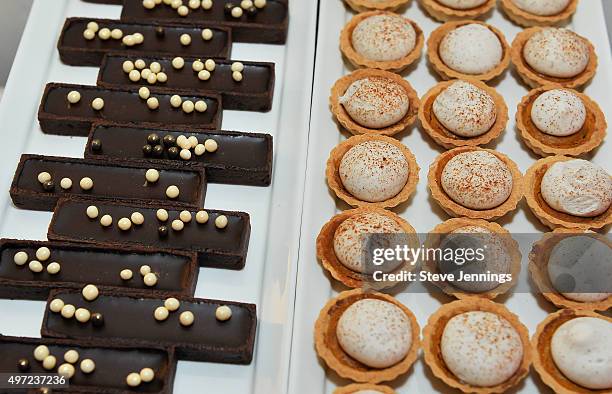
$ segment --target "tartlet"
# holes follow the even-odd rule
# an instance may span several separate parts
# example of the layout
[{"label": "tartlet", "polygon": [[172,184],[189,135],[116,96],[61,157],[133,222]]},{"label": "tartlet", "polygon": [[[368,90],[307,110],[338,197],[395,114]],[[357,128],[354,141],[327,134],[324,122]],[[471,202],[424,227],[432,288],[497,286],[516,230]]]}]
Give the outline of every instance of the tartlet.
[{"label": "tartlet", "polygon": [[546,75],[533,69],[526,61],[523,54],[523,50],[525,45],[532,36],[546,28],[542,27],[531,27],[518,33],[512,43],[511,51],[511,60],[521,78],[526,84],[532,88],[553,84],[568,88],[578,88],[589,82],[595,75],[598,64],[598,59],[594,47],[590,41],[584,37],[576,35],[583,40],[588,49],[589,59],[585,69],[578,74],[572,77],[563,78]]},{"label": "tartlet", "polygon": [[[350,288],[362,288],[366,286],[377,289],[381,289],[391,287],[397,284],[397,282],[374,282],[371,274],[355,271],[343,265],[335,253],[334,241],[337,228],[348,219],[357,216],[355,215],[374,214],[381,215],[388,218],[397,223],[402,230],[404,234],[414,235],[408,238],[411,248],[418,249],[420,244],[414,228],[406,221],[394,213],[385,209],[374,207],[363,207],[344,211],[331,218],[322,228],[316,240],[317,257],[324,268],[330,273],[332,277]],[[391,272],[412,271],[416,266],[407,262]]]},{"label": "tartlet", "polygon": [[[395,207],[403,202],[407,201],[414,192],[419,179],[419,167],[413,154],[405,145],[393,138],[379,135],[360,135],[358,136],[353,136],[341,143],[332,150],[328,159],[326,169],[326,177],[328,185],[334,192],[337,197],[354,207],[371,207],[388,208]],[[352,195],[346,188],[340,176],[340,167],[345,154],[355,147],[361,144],[370,141],[378,141],[393,146],[401,152],[406,163],[408,172],[406,182],[398,193],[394,196],[382,201],[372,202],[361,200]]]},{"label": "tartlet", "polygon": [[546,299],[558,307],[563,308],[568,308],[576,310],[586,310],[605,311],[612,308],[612,294],[603,300],[594,302],[583,302],[568,298],[554,287],[548,271],[548,265],[554,247],[561,241],[569,237],[573,237],[577,235],[593,238],[607,245],[612,249],[612,242],[606,237],[596,233],[590,232],[577,232],[577,230],[559,228],[550,233],[546,233],[538,242],[534,243],[529,254],[529,271],[532,279],[538,289]]},{"label": "tartlet", "polygon": [[527,204],[535,216],[545,225],[552,229],[560,227],[583,230],[598,229],[612,223],[612,205],[606,211],[595,217],[581,217],[568,214],[554,209],[544,200],[541,190],[542,179],[549,168],[555,163],[573,160],[575,158],[564,156],[550,156],[539,160],[528,169],[525,175],[525,196]]},{"label": "tartlet", "polygon": [[553,358],[551,351],[551,344],[553,336],[559,327],[563,324],[576,318],[593,318],[602,319],[608,322],[612,322],[612,318],[591,311],[568,309],[562,309],[552,314],[548,315],[546,319],[539,324],[532,339],[533,358],[533,364],[536,371],[540,376],[543,382],[558,394],[572,394],[609,393],[611,390],[593,390],[580,386],[564,376],[557,366]]},{"label": "tartlet", "polygon": [[[469,78],[484,81],[488,81],[502,74],[508,67],[510,63],[510,48],[502,32],[496,28],[483,22],[474,20],[463,20],[459,21],[447,22],[440,26],[432,32],[427,42],[427,53],[428,59],[434,69],[440,76],[443,80]],[[441,57],[439,49],[441,43],[447,34],[456,29],[468,25],[475,25],[473,24],[484,26],[496,36],[501,46],[501,58],[497,65],[485,72],[477,74],[469,74],[458,71],[445,64]]]},{"label": "tartlet", "polygon": [[395,390],[387,386],[376,385],[372,384],[353,384],[346,386],[337,388],[332,394],[352,394],[363,391],[369,391],[379,392],[383,394],[396,394]]},{"label": "tartlet", "polygon": [[[425,242],[425,249],[434,248],[439,248],[444,236],[455,231],[459,231],[463,228],[475,227],[482,228],[500,236],[500,240],[508,254],[510,260],[508,273],[512,275],[512,280],[506,283],[500,284],[493,289],[488,291],[478,293],[472,292],[467,292],[454,286],[450,283],[437,281],[432,283],[445,293],[460,299],[464,299],[470,297],[476,297],[488,299],[493,299],[509,290],[516,285],[521,268],[521,255],[518,244],[511,236],[508,231],[496,223],[490,222],[480,219],[458,218],[452,218],[438,225],[429,233]],[[437,263],[434,259],[424,259],[423,264],[423,269],[432,273],[437,274],[441,272]]]},{"label": "tartlet", "polygon": [[555,26],[560,25],[568,21],[572,17],[576,10],[579,0],[570,0],[568,6],[560,12],[552,15],[537,15],[524,10],[518,7],[514,2],[514,0],[500,0],[500,5],[508,17],[510,19],[519,25],[524,27],[541,26]]},{"label": "tartlet", "polygon": [[[439,83],[432,88],[422,97],[418,115],[421,124],[426,133],[437,143],[445,148],[450,149],[461,146],[478,146],[487,144],[499,137],[505,129],[508,119],[508,109],[503,98],[495,89],[488,86],[479,80],[467,79],[444,81]],[[495,105],[496,115],[494,123],[485,133],[472,137],[463,137],[454,133],[444,126],[437,118],[433,109],[434,103],[437,97],[450,86],[458,81],[463,81],[471,84],[488,94],[492,99]]]},{"label": "tartlet", "polygon": [[[409,309],[394,298],[388,295],[374,292],[369,293],[359,289],[341,292],[336,298],[330,300],[321,311],[315,324],[314,333],[316,350],[320,358],[324,360],[328,367],[334,370],[339,376],[350,379],[356,382],[376,384],[381,382],[393,380],[401,375],[407,373],[417,358],[420,345],[420,328],[414,315]],[[337,329],[340,318],[347,309],[356,302],[365,299],[373,299],[387,302],[401,309],[405,314],[411,328],[411,345],[404,358],[392,366],[384,368],[371,368],[351,357],[343,350],[337,338]]]},{"label": "tartlet", "polygon": [[420,0],[420,2],[428,14],[435,19],[442,22],[470,19],[474,19],[485,16],[488,13],[496,6],[496,0],[486,0],[483,4],[467,9],[457,9],[445,5],[436,0]]},{"label": "tartlet", "polygon": [[[374,69],[359,69],[339,79],[334,85],[331,90],[330,101],[330,108],[333,114],[342,127],[355,135],[366,134],[395,135],[405,130],[415,122],[420,106],[420,101],[417,93],[408,81],[397,74],[386,71]],[[381,128],[370,128],[362,125],[355,121],[340,102],[340,98],[345,94],[347,90],[354,82],[371,77],[388,79],[398,84],[405,92],[409,100],[409,107],[405,116],[397,123]]]},{"label": "tartlet", "polygon": [[[531,90],[519,103],[516,114],[517,127],[524,142],[535,153],[541,156],[557,155],[578,156],[591,151],[601,144],[606,134],[607,124],[605,116],[597,103],[584,94],[567,88],[562,88],[557,85],[547,85]],[[544,133],[537,127],[532,118],[532,111],[535,101],[544,94],[551,91],[563,91],[568,92],[581,100],[584,105],[585,113],[584,123],[580,130],[570,135],[564,136],[557,136]]]},{"label": "tartlet", "polygon": [[[466,393],[502,393],[519,383],[528,373],[532,357],[528,330],[520,321],[516,315],[511,312],[504,306],[485,299],[474,297],[469,297],[463,300],[455,301],[444,305],[429,317],[427,325],[423,328],[423,345],[425,362],[430,368],[435,376],[451,387],[456,388]],[[486,387],[472,385],[462,381],[447,367],[443,357],[441,348],[442,336],[447,324],[453,317],[466,313],[479,311],[492,313],[506,320],[519,336],[522,347],[522,358],[514,374],[507,380],[497,385]]]},{"label": "tartlet", "polygon": [[[436,158],[429,168],[428,177],[428,186],[433,198],[445,212],[454,217],[466,217],[476,219],[494,220],[503,216],[516,208],[518,204],[523,197],[523,177],[518,167],[510,158],[505,155],[493,150],[474,147],[459,147],[443,153]],[[512,188],[506,200],[499,205],[488,209],[472,209],[454,201],[445,191],[442,186],[442,174],[449,161],[455,157],[466,152],[487,152],[494,156],[505,165],[511,176],[512,180]]]},{"label": "tartlet", "polygon": [[357,12],[366,12],[371,10],[388,11],[394,11],[408,4],[412,0],[386,0],[382,1],[378,0],[344,0],[347,5]]},{"label": "tartlet", "polygon": [[[414,21],[394,13],[385,11],[369,11],[354,16],[346,25],[343,29],[340,36],[340,49],[349,62],[356,68],[369,68],[385,70],[395,72],[400,72],[419,59],[421,55],[424,44],[424,35],[422,30]],[[410,24],[414,30],[415,34],[415,44],[411,51],[402,57],[397,59],[384,61],[371,59],[359,53],[353,46],[353,32],[360,23],[366,19],[375,16],[386,16],[400,17]]]}]

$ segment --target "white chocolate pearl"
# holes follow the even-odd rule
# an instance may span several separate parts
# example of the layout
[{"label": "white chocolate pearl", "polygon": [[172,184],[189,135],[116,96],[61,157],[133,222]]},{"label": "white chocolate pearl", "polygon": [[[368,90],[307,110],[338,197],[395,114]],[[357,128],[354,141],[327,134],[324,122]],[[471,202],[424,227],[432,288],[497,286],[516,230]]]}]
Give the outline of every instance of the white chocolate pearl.
[{"label": "white chocolate pearl", "polygon": [[35,254],[37,259],[41,261],[45,261],[48,259],[49,259],[51,253],[49,248],[45,247],[41,247],[39,248],[38,248]]},{"label": "white chocolate pearl", "polygon": [[222,321],[226,321],[230,319],[232,315],[232,311],[231,311],[230,307],[223,305],[225,306],[220,306],[216,308],[215,315],[217,320]]},{"label": "white chocolate pearl", "polygon": [[179,319],[180,324],[184,326],[190,326],[193,324],[194,320],[194,315],[193,313],[189,311],[185,311],[180,314]]},{"label": "white chocolate pearl", "polygon": [[151,72],[151,74],[149,74],[147,78],[147,82],[150,84],[155,84],[157,81],[157,76],[156,74]]},{"label": "white chocolate pearl", "polygon": [[184,17],[188,15],[189,14],[189,10],[187,6],[181,5],[177,10],[178,15]]},{"label": "white chocolate pearl", "polygon": [[188,137],[189,149],[193,148],[198,144],[198,140],[197,137],[192,135],[193,136]]},{"label": "white chocolate pearl", "polygon": [[136,45],[141,44],[142,44],[144,40],[144,36],[140,33],[134,33],[132,36]]},{"label": "white chocolate pearl", "polygon": [[89,321],[91,316],[91,314],[88,309],[82,308],[78,308],[75,312],[75,317],[78,322],[85,323]]},{"label": "white chocolate pearl", "polygon": [[145,219],[142,213],[138,212],[133,212],[135,213],[132,213],[130,218],[132,222],[136,225],[141,225],[144,223]]},{"label": "white chocolate pearl", "polygon": [[142,59],[138,59],[134,62],[135,67],[139,70],[142,70],[146,68],[146,62]]},{"label": "white chocolate pearl", "polygon": [[157,276],[153,273],[149,273],[144,276],[143,281],[147,287],[148,286],[151,287],[156,285],[157,283]]},{"label": "white chocolate pearl", "polygon": [[99,31],[99,27],[98,23],[94,21],[89,21],[87,25],[87,29],[92,30],[94,33]]},{"label": "white chocolate pearl", "polygon": [[137,373],[129,373],[131,374],[127,375],[126,380],[127,385],[131,387],[136,387],[140,385],[141,383],[141,378],[139,374]]},{"label": "white chocolate pearl", "polygon": [[150,97],[150,90],[146,87],[141,87],[138,92],[141,99],[146,100]]},{"label": "white chocolate pearl", "polygon": [[167,74],[163,72],[159,72],[157,75],[157,81],[161,83],[166,83],[168,79]]},{"label": "white chocolate pearl", "polygon": [[93,206],[88,206],[88,208],[86,210],[86,214],[90,219],[94,219],[98,217],[99,213],[99,209],[95,206],[91,205]]},{"label": "white chocolate pearl", "polygon": [[154,371],[150,368],[143,368],[140,372],[140,374],[139,374],[142,381],[146,383],[153,381],[153,380],[155,376]]},{"label": "white chocolate pearl", "polygon": [[191,44],[191,36],[188,34],[182,34],[180,37],[180,42],[183,46],[187,46]]},{"label": "white chocolate pearl", "polygon": [[49,355],[45,357],[42,362],[42,365],[45,370],[51,370],[55,368],[57,362],[56,357],[52,355]]},{"label": "white chocolate pearl", "polygon": [[128,269],[124,269],[120,272],[120,276],[122,280],[128,280],[132,279],[133,275],[133,274],[132,270]]},{"label": "white chocolate pearl", "polygon": [[194,9],[194,10],[200,7],[200,0],[189,0],[188,4],[189,8]]},{"label": "white chocolate pearl", "polygon": [[178,187],[174,185],[170,185],[166,190],[166,194],[168,198],[174,199],[178,197],[180,193],[180,191]]},{"label": "white chocolate pearl", "polygon": [[52,179],[51,175],[47,172],[42,172],[38,174],[37,179],[41,184],[43,184],[51,180]]},{"label": "white chocolate pearl", "polygon": [[231,71],[236,72],[241,72],[244,70],[244,66],[243,63],[239,62],[233,62],[231,66]]},{"label": "white chocolate pearl", "polygon": [[57,371],[59,375],[68,379],[70,379],[74,376],[75,372],[75,369],[73,365],[68,363],[64,363],[59,366],[58,371]]},{"label": "white chocolate pearl", "polygon": [[76,363],[79,359],[79,354],[76,350],[72,349],[65,352],[64,356],[64,360],[69,363],[72,364]]},{"label": "white chocolate pearl", "polygon": [[73,304],[65,304],[62,308],[60,313],[63,318],[69,319],[73,317],[75,313],[76,309]]},{"label": "white chocolate pearl", "polygon": [[196,213],[196,222],[200,224],[204,224],[208,222],[209,218],[207,211],[203,210],[201,210]]},{"label": "white chocolate pearl", "polygon": [[151,273],[151,267],[147,265],[142,265],[140,268],[139,272],[143,277],[148,274]]},{"label": "white chocolate pearl", "polygon": [[207,70],[211,72],[215,70],[216,66],[216,64],[214,60],[212,59],[207,59],[205,62],[205,66],[206,70]]},{"label": "white chocolate pearl", "polygon": [[111,34],[111,38],[118,40],[122,38],[123,37],[123,33],[121,29],[119,29],[115,28],[117,29],[112,29]]},{"label": "white chocolate pearl", "polygon": [[215,226],[220,229],[221,229],[225,228],[228,224],[228,218],[224,215],[219,215],[215,220]]},{"label": "white chocolate pearl", "polygon": [[184,225],[183,221],[176,219],[177,220],[173,220],[171,226],[174,231],[182,231],[184,227]]},{"label": "white chocolate pearl", "polygon": [[93,40],[95,37],[95,33],[93,30],[87,29],[83,31],[83,37],[87,40]]},{"label": "white chocolate pearl", "polygon": [[240,4],[241,8],[246,9],[247,9],[253,6],[253,4],[252,0],[242,0]]},{"label": "white chocolate pearl", "polygon": [[256,8],[264,8],[266,5],[266,0],[254,0],[254,4]]},{"label": "white chocolate pearl", "polygon": [[81,94],[77,91],[73,90],[68,93],[67,98],[68,102],[72,104],[75,104],[79,102],[81,98]]},{"label": "white chocolate pearl", "polygon": [[15,264],[19,266],[22,266],[26,264],[28,259],[28,257],[27,253],[23,251],[20,251],[15,254],[13,259]]},{"label": "white chocolate pearl", "polygon": [[72,186],[72,181],[70,178],[64,177],[66,178],[62,178],[60,182],[60,187],[65,190],[67,190],[71,188]]},{"label": "white chocolate pearl", "polygon": [[212,39],[213,37],[213,33],[211,29],[205,28],[207,29],[203,29],[201,34],[203,39],[203,40],[208,41]]},{"label": "white chocolate pearl", "polygon": [[119,218],[118,225],[119,229],[123,230],[121,231],[126,231],[130,229],[132,225],[132,223],[130,219],[125,217],[120,219]]},{"label": "white chocolate pearl", "polygon": [[56,262],[53,262],[49,264],[46,269],[49,274],[54,275],[60,272],[61,268],[60,264]]},{"label": "white chocolate pearl", "polygon": [[198,79],[202,80],[203,81],[209,80],[211,76],[210,72],[207,70],[201,70],[198,74]]},{"label": "white chocolate pearl", "polygon": [[127,35],[122,38],[122,43],[127,46],[130,47],[135,45],[136,41],[133,35]]},{"label": "white chocolate pearl", "polygon": [[164,305],[166,309],[172,312],[178,310],[180,306],[180,301],[177,299],[172,297],[170,298],[169,298],[164,301]]},{"label": "white chocolate pearl", "polygon": [[178,95],[172,95],[170,101],[171,106],[175,108],[179,108],[182,104],[182,98]]},{"label": "white chocolate pearl", "polygon": [[158,220],[163,222],[167,221],[169,216],[168,212],[164,209],[158,209],[156,213],[156,216]]},{"label": "white chocolate pearl", "polygon": [[86,374],[92,373],[95,369],[95,364],[93,360],[89,359],[85,359],[81,361],[80,366],[81,371]]},{"label": "white chocolate pearl", "polygon": [[204,63],[200,60],[196,60],[192,63],[192,67],[193,71],[198,72],[204,69]]},{"label": "white chocolate pearl", "polygon": [[64,304],[63,300],[56,298],[51,301],[50,306],[49,308],[52,312],[57,313],[61,312],[62,308],[63,308]]},{"label": "white chocolate pearl", "polygon": [[152,73],[150,69],[146,68],[145,68],[141,70],[141,77],[146,80],[148,79],[148,78]]},{"label": "white chocolate pearl", "polygon": [[30,270],[35,273],[39,273],[42,272],[43,268],[43,266],[40,262],[36,260],[32,260],[28,265]]},{"label": "white chocolate pearl", "polygon": [[112,225],[112,221],[113,221],[112,217],[110,215],[106,214],[107,215],[103,215],[100,220],[100,224],[105,227],[108,227]]},{"label": "white chocolate pearl", "polygon": [[43,345],[38,345],[34,350],[33,354],[34,358],[38,361],[43,361],[48,355],[49,357],[50,352],[47,346]]},{"label": "white chocolate pearl", "polygon": [[98,37],[103,40],[107,40],[111,38],[111,30],[107,28],[102,28],[98,33]]},{"label": "white chocolate pearl", "polygon": [[103,109],[104,105],[104,100],[101,98],[95,98],[92,102],[92,108],[97,111],[99,111]]},{"label": "white chocolate pearl", "polygon": [[183,58],[181,57],[176,57],[172,60],[172,64],[173,68],[177,69],[181,69],[183,68],[185,63]]},{"label": "white chocolate pearl", "polygon": [[179,6],[182,5],[182,0],[171,0],[171,3],[170,3],[173,9],[178,9]]},{"label": "white chocolate pearl", "polygon": [[159,101],[156,97],[152,97],[147,100],[147,105],[149,109],[154,110],[158,109],[159,107]]},{"label": "white chocolate pearl", "polygon": [[191,151],[187,149],[182,149],[179,154],[181,158],[181,159],[186,160],[190,160],[192,155],[191,156]]},{"label": "white chocolate pearl", "polygon": [[243,76],[241,72],[235,71],[232,74],[232,76],[233,80],[237,82],[241,82],[243,78]]},{"label": "white chocolate pearl", "polygon": [[211,9],[213,5],[213,1],[211,0],[202,0],[202,8],[206,10],[210,10]]},{"label": "white chocolate pearl", "polygon": [[201,100],[200,100],[195,103],[194,107],[196,111],[201,113],[206,111],[207,109],[207,105],[205,101]]},{"label": "white chocolate pearl", "polygon": [[194,107],[195,107],[193,102],[189,100],[187,100],[182,103],[182,110],[186,113],[191,113],[194,111]]},{"label": "white chocolate pearl", "polygon": [[196,156],[200,156],[204,154],[206,150],[204,144],[197,144],[194,149],[194,152]]},{"label": "white chocolate pearl", "polygon": [[238,7],[234,7],[231,11],[231,15],[235,18],[239,18],[243,15],[243,11],[242,8]]},{"label": "white chocolate pearl", "polygon": [[155,8],[155,4],[154,0],[143,0],[142,4],[145,9],[150,9],[148,10]]},{"label": "white chocolate pearl", "polygon": [[191,222],[192,218],[192,216],[190,212],[186,210],[184,210],[180,212],[179,217],[182,222],[187,223]]},{"label": "white chocolate pearl", "polygon": [[141,73],[137,70],[136,71],[135,69],[130,71],[128,77],[132,82],[136,82],[140,81],[141,77]]},{"label": "white chocolate pearl", "polygon": [[204,144],[206,149],[206,151],[211,152],[211,153],[216,151],[218,149],[218,145],[216,141],[212,139],[207,139]]},{"label": "white chocolate pearl", "polygon": [[159,321],[163,321],[166,320],[169,314],[169,310],[162,306],[158,307],[157,307],[154,312],[154,316],[155,320]]},{"label": "white chocolate pearl", "polygon": [[85,177],[81,179],[79,184],[82,189],[85,190],[91,190],[93,187],[94,186],[93,181],[92,179],[88,177]]},{"label": "white chocolate pearl", "polygon": [[176,144],[183,149],[188,149],[190,148],[190,144],[189,141],[187,137],[183,135],[179,135],[176,140]]},{"label": "white chocolate pearl", "polygon": [[96,299],[97,298],[99,294],[99,290],[96,286],[92,284],[88,284],[83,288],[82,293],[83,298],[88,301],[92,301]]}]

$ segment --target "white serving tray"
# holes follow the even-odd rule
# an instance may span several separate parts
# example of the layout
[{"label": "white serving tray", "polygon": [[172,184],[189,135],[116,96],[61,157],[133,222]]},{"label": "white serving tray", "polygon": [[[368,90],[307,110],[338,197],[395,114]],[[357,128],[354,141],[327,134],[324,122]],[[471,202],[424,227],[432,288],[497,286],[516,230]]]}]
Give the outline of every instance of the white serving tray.
[{"label": "white serving tray", "polygon": [[[234,59],[276,62],[276,84],[273,109],[268,113],[224,111],[223,128],[227,130],[267,132],[274,136],[274,173],[272,186],[268,188],[212,184],[208,187],[206,207],[247,212],[251,215],[252,230],[246,267],[242,272],[201,268],[195,296],[257,303],[259,322],[255,357],[251,366],[241,366],[191,362],[179,362],[174,392],[178,394],[199,392],[216,393],[284,393],[286,389],[289,360],[298,244],[304,181],[314,55],[317,4],[313,1],[290,1],[291,19],[287,44],[283,46],[244,44],[235,44],[232,53]],[[8,189],[20,155],[24,152],[75,157],[82,157],[86,139],[47,135],[41,132],[35,116],[45,83],[52,81],[95,85],[98,69],[90,67],[71,67],[60,63],[56,43],[65,18],[75,16],[110,18],[119,18],[121,7],[88,3],[78,0],[35,0],[0,107],[0,123],[3,142],[0,146],[0,188],[3,192],[0,207],[1,216],[0,235],[4,237],[31,239],[45,239],[51,213],[18,210],[11,204]],[[45,302],[0,300],[0,334],[39,337]]]},{"label": "white serving tray", "polygon": [[[290,394],[331,393],[336,386],[350,383],[325,368],[324,363],[317,359],[313,344],[313,326],[320,310],[329,299],[345,288],[327,276],[317,261],[315,251],[315,239],[322,225],[339,211],[349,208],[343,203],[337,201],[327,187],[325,180],[325,163],[332,148],[345,139],[332,119],[328,106],[330,89],[336,80],[349,72],[339,50],[339,34],[344,25],[354,14],[339,0],[321,0],[311,123],[299,264],[289,390]],[[609,104],[612,87],[612,63],[601,0],[583,0],[569,28],[590,39],[596,47],[600,63],[596,77],[585,92],[598,102],[606,113],[608,119],[612,120],[612,109]],[[417,191],[412,200],[395,211],[410,222],[419,233],[427,232],[449,217],[429,197],[426,178],[429,165],[442,150],[416,126],[411,132],[402,134],[401,139],[413,152],[421,169]],[[508,104],[511,119],[506,130],[495,148],[513,158],[523,172],[538,158],[521,144],[515,130],[514,116],[517,103],[529,90],[519,82],[515,71],[509,71],[495,85]],[[400,393],[425,393],[434,392],[457,393],[432,375],[421,356],[409,373],[391,384]],[[523,293],[501,298],[505,305],[519,316],[533,334],[538,323],[555,308],[539,296]],[[421,289],[421,293],[412,292],[399,294],[398,298],[414,312],[422,329],[431,314],[443,303],[450,302],[451,298],[438,295],[434,296]],[[539,233],[548,230],[531,215],[523,200],[517,213],[505,216],[498,222],[513,233]],[[437,75],[428,66],[424,54],[417,66],[404,75],[421,96],[438,81]],[[417,2],[413,0],[404,14],[418,23],[427,36],[440,24],[427,16]],[[509,43],[521,29],[509,21],[500,10],[495,10],[492,16],[485,20],[503,31]],[[608,139],[594,155],[592,160],[612,172],[612,145]],[[533,371],[516,392],[524,393],[551,392],[540,381]],[[526,262],[523,258],[522,280],[526,279]],[[529,250],[522,250],[525,257]]]}]

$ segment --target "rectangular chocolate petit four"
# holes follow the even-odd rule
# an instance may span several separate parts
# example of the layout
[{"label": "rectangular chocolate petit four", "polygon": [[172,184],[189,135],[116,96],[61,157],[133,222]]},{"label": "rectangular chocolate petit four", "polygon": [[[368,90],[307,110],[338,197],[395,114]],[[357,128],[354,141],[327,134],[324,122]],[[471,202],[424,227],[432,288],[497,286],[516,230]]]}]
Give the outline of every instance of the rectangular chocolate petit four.
[{"label": "rectangular chocolate petit four", "polygon": [[[0,242],[0,298],[36,300],[46,300],[51,289],[81,289],[88,284],[93,284],[102,289],[109,288],[120,288],[123,292],[138,291],[169,292],[193,296],[199,271],[195,253],[162,251],[150,248],[96,246],[76,243],[3,239]],[[148,266],[157,278],[153,285],[145,283],[140,272],[143,266]]]},{"label": "rectangular chocolate petit four", "polygon": [[[252,360],[257,322],[256,306],[252,304],[204,299],[177,297],[171,299],[141,295],[131,295],[108,292],[100,292],[93,300],[86,300],[79,291],[52,291],[49,298],[41,330],[42,336],[77,339],[94,339],[107,340],[139,347],[154,345],[166,347],[174,347],[178,359],[185,360],[243,364],[249,364]],[[83,323],[74,318],[66,318],[59,312],[54,312],[51,308],[53,301],[59,299],[62,303],[72,305],[76,308],[85,308],[103,315],[103,324],[98,326],[88,322]],[[136,321],[139,329],[133,329]]]},{"label": "rectangular chocolate petit four", "polygon": [[14,204],[20,208],[38,210],[53,210],[60,197],[81,196],[101,200],[127,200],[150,201],[158,203],[170,203],[188,208],[201,207],[204,203],[206,188],[206,176],[203,170],[195,167],[186,167],[167,162],[156,164],[134,161],[136,162],[70,158],[22,154],[11,185],[10,194]]},{"label": "rectangular chocolate petit four", "polygon": [[[159,162],[182,163],[205,167],[207,182],[264,186],[270,185],[272,175],[273,143],[271,135],[266,134],[225,131],[188,130],[182,129],[178,130],[150,128],[135,126],[112,124],[97,124],[92,127],[85,151],[85,158],[100,158],[113,160],[122,159],[145,160],[155,163]],[[188,158],[180,154],[182,147],[190,137],[196,145],[190,148]],[[155,147],[160,145],[161,149]]]},{"label": "rectangular chocolate petit four", "polygon": [[136,88],[114,89],[91,86],[56,83],[50,83],[46,86],[39,109],[38,117],[43,133],[78,136],[87,136],[92,125],[99,121],[112,122],[135,123],[145,126],[159,126],[172,125],[189,128],[217,129],[221,126],[222,112],[222,101],[219,95],[212,94],[200,96],[191,94],[182,95],[159,91],[154,88],[146,88],[146,93]]},{"label": "rectangular chocolate petit four", "polygon": [[[163,249],[175,249],[198,253],[198,261],[201,266],[230,269],[242,269],[245,264],[250,234],[250,217],[247,213],[212,210],[187,210],[172,205],[100,202],[77,198],[59,199],[48,232],[49,240],[85,242],[95,244],[105,243],[122,246],[131,246],[135,245]],[[123,230],[115,225],[122,218],[128,218],[135,212],[139,212],[145,221],[140,225]],[[111,225],[105,227],[99,218],[91,219],[85,214],[91,204],[96,206],[100,216],[105,216],[112,221]]]},{"label": "rectangular chocolate petit four", "polygon": [[[61,60],[66,64],[78,66],[99,66],[104,55],[109,52],[122,53],[156,53],[170,55],[180,53],[185,55],[224,58],[228,58],[231,52],[232,40],[231,29],[220,26],[215,26],[192,24],[193,25],[164,24],[153,21],[137,21],[132,23],[118,20],[90,18],[68,18],[63,27],[58,43],[58,48]],[[202,34],[203,29],[208,29],[212,34],[205,39]]]},{"label": "rectangular chocolate petit four", "polygon": [[[68,378],[66,383],[60,388],[43,391],[39,389],[0,389],[1,394],[59,392],[77,394],[128,394],[136,391],[140,393],[171,394],[177,365],[173,349],[165,349],[155,344],[140,348],[121,344],[111,340],[92,341],[83,339],[79,341],[48,338],[31,338],[7,336],[0,335],[0,373],[15,375],[31,374],[35,375],[61,373]],[[138,382],[134,374],[141,375],[145,378]],[[42,365],[53,366],[49,370]],[[61,383],[54,378],[55,383]]]},{"label": "rectangular chocolate petit four", "polygon": [[104,87],[143,86],[152,86],[146,81],[134,81],[130,79],[129,66],[124,69],[124,62],[133,63],[140,59],[164,73],[166,77],[164,82],[152,81],[157,88],[203,95],[211,93],[222,95],[224,109],[252,111],[267,111],[271,109],[274,91],[275,75],[275,68],[273,63],[209,59],[198,57],[186,57],[178,59],[173,56],[165,56],[113,54],[109,54],[104,57],[98,76],[98,85]]},{"label": "rectangular chocolate petit four", "polygon": [[121,20],[127,20],[184,23],[205,23],[211,26],[222,26],[232,28],[233,39],[238,42],[281,44],[286,42],[289,19],[289,7],[288,0],[254,0],[252,7],[242,8],[240,1],[207,1],[200,7],[193,9],[186,7],[181,10],[175,9],[169,5],[163,3],[150,8],[140,0],[124,0],[122,9]]}]

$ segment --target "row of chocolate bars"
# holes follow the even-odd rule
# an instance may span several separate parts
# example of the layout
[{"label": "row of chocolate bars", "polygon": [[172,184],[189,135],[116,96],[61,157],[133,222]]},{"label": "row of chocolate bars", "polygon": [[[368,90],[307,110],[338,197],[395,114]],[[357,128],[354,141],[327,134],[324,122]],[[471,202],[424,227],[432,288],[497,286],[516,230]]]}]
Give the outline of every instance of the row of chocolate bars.
[{"label": "row of chocolate bars", "polygon": [[[41,330],[42,339],[0,336],[0,373],[59,373],[69,379],[71,393],[172,392],[177,359],[245,364],[252,361],[257,321],[255,305],[193,298],[200,266],[240,270],[245,264],[250,234],[250,219],[247,213],[203,209],[207,182],[267,186],[272,182],[272,137],[268,134],[221,131],[222,109],[268,111],[272,106],[275,76],[274,64],[229,60],[233,41],[284,44],[288,26],[288,0],[244,0],[238,3],[216,0],[124,0],[121,20],[68,18],[57,43],[61,60],[68,65],[100,67],[97,86],[51,83],[46,86],[38,112],[43,133],[88,137],[83,159],[23,154],[9,192],[18,208],[54,211],[46,241],[0,240],[0,298],[48,300]],[[88,0],[96,3],[119,4],[118,0]]]}]

